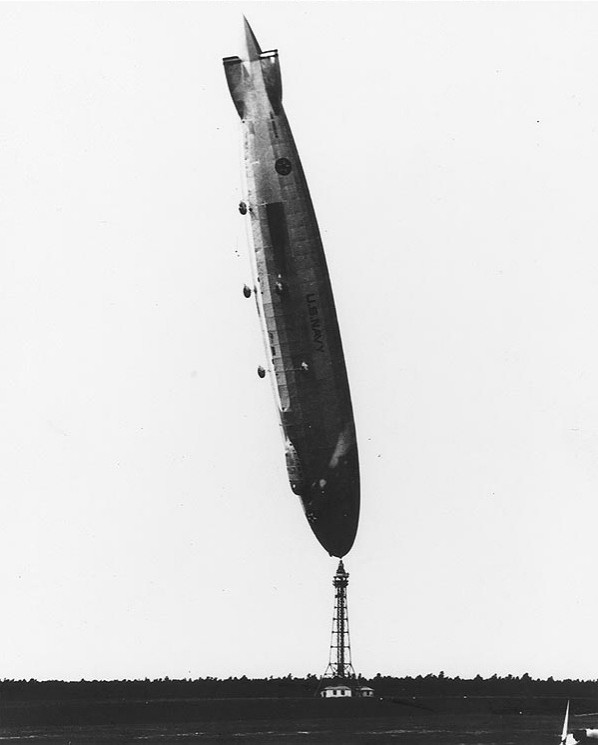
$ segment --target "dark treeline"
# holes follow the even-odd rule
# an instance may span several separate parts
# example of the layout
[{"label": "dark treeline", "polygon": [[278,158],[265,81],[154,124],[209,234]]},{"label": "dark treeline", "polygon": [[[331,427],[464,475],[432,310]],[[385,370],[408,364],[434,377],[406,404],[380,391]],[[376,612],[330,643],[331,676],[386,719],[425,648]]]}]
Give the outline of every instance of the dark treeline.
[{"label": "dark treeline", "polygon": [[[68,681],[0,680],[0,704],[21,701],[75,701],[80,700],[136,701],[214,698],[283,698],[313,696],[324,683],[315,675],[299,678],[288,675],[282,678],[250,679],[245,676],[220,679],[210,677],[197,679],[94,680]],[[414,677],[398,677],[378,675],[372,678],[357,678],[354,682],[360,685],[368,685],[374,688],[376,696],[399,697],[523,697],[598,698],[598,681],[534,679],[528,675],[483,678],[479,675],[472,679],[445,676],[443,672],[437,675],[432,674]]]}]

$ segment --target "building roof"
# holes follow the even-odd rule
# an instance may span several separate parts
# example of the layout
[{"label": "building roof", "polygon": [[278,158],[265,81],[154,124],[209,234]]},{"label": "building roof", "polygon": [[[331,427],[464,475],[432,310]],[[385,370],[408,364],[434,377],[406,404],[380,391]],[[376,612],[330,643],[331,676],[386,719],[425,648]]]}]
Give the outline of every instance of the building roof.
[{"label": "building roof", "polygon": [[342,685],[330,685],[332,686],[327,686],[322,689],[325,690],[334,690],[334,689],[338,690],[342,689],[343,690],[350,690],[352,689],[348,686]]}]

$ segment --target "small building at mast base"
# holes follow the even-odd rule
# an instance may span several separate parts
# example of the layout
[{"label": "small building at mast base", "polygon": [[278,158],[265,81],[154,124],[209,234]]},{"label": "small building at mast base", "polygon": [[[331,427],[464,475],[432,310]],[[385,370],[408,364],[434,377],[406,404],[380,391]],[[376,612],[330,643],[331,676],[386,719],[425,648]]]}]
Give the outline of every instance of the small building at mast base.
[{"label": "small building at mast base", "polygon": [[325,698],[344,697],[351,697],[353,694],[352,690],[350,687],[343,685],[331,685],[324,687],[320,693],[320,695]]},{"label": "small building at mast base", "polygon": [[374,689],[370,687],[366,686],[359,686],[354,689],[353,695],[358,697],[367,698],[374,696]]}]

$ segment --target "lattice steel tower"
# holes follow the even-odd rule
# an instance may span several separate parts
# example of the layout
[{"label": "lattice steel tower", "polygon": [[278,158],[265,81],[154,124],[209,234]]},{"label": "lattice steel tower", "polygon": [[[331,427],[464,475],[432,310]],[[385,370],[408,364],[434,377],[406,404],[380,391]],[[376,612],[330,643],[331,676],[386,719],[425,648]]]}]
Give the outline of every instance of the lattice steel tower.
[{"label": "lattice steel tower", "polygon": [[343,561],[340,560],[333,582],[335,589],[335,606],[333,618],[329,663],[324,677],[344,679],[355,678],[355,672],[351,660],[351,655],[349,631],[347,599],[347,590],[349,574],[344,569]]}]

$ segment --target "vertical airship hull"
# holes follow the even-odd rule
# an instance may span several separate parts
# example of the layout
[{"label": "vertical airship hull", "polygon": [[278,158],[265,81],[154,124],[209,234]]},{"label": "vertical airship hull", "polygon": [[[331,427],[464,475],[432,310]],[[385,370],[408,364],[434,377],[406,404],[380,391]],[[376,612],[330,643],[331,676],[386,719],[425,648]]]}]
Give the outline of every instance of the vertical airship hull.
[{"label": "vertical airship hull", "polygon": [[357,529],[360,497],[358,455],[349,387],[332,291],[321,239],[306,181],[291,131],[282,104],[282,90],[277,51],[262,53],[250,27],[245,20],[246,50],[244,58],[234,57],[224,58],[224,65],[229,88],[242,125],[246,204],[242,206],[249,220],[254,253],[255,291],[273,376],[274,388],[285,444],[287,470],[292,491],[299,496],[311,528],[323,547],[333,556],[342,557],[352,548]]}]

